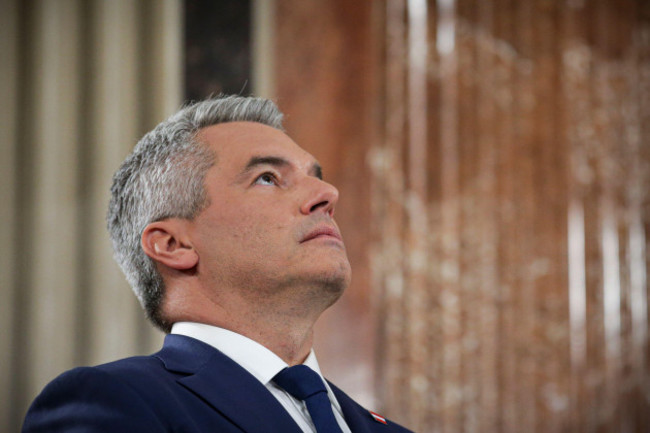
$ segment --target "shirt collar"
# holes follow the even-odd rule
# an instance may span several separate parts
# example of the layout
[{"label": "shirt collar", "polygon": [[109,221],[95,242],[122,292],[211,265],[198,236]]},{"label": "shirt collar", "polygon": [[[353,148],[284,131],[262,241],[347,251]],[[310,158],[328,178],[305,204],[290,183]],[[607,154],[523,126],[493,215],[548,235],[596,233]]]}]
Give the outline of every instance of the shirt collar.
[{"label": "shirt collar", "polygon": [[[278,372],[289,366],[280,357],[262,345],[249,338],[226,329],[210,325],[191,322],[177,322],[172,327],[171,333],[188,336],[199,340],[214,347],[239,364],[266,386]],[[313,348],[303,363],[322,376]]]}]

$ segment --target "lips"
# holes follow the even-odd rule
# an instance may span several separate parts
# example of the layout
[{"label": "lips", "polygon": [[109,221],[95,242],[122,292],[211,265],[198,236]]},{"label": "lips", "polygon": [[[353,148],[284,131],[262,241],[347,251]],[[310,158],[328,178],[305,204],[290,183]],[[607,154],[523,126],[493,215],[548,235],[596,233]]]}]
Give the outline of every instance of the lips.
[{"label": "lips", "polygon": [[323,237],[327,237],[335,239],[342,242],[342,238],[339,232],[335,227],[331,226],[328,225],[324,226],[319,226],[312,230],[308,232],[308,234],[302,239],[301,243],[318,238]]}]

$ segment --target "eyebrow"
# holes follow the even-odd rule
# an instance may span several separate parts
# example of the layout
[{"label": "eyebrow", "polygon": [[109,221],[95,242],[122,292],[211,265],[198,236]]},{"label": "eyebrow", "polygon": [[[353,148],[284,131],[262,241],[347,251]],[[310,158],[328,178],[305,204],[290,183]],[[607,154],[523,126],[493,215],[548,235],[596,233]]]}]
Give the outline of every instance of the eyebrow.
[{"label": "eyebrow", "polygon": [[[288,160],[282,157],[274,156],[252,156],[241,173],[242,177],[260,165],[268,165],[280,168],[287,167],[293,165]],[[309,170],[309,174],[322,180],[322,168],[318,162],[314,162]]]}]

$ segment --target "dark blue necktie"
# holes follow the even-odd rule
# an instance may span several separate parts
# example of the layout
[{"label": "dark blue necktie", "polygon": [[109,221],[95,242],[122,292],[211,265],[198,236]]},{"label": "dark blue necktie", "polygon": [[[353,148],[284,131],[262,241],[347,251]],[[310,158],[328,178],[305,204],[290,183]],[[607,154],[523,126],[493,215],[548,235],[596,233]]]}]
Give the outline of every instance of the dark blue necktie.
[{"label": "dark blue necktie", "polygon": [[319,375],[308,367],[303,364],[283,369],[272,379],[275,383],[297,399],[305,402],[310,415],[318,433],[342,433],[342,432],[335,418],[325,385]]}]

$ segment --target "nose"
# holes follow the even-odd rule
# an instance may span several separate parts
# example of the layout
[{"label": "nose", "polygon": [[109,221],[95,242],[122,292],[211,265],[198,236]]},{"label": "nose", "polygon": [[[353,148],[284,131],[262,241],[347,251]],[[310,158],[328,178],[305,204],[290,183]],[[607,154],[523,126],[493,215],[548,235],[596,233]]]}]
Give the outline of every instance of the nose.
[{"label": "nose", "polygon": [[339,198],[339,192],[337,188],[330,184],[316,177],[310,177],[313,181],[307,197],[300,207],[301,214],[308,215],[315,212],[321,212],[326,213],[332,218],[334,214],[334,210]]}]

